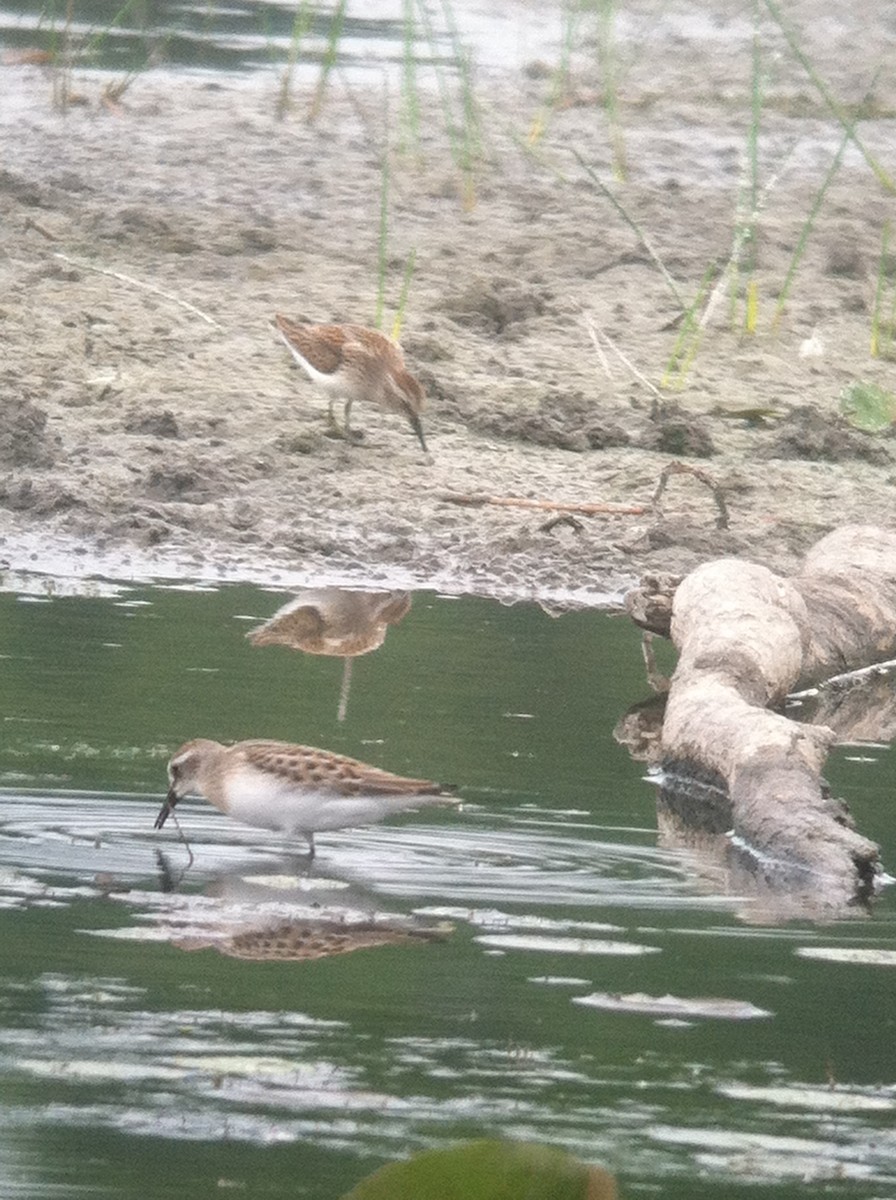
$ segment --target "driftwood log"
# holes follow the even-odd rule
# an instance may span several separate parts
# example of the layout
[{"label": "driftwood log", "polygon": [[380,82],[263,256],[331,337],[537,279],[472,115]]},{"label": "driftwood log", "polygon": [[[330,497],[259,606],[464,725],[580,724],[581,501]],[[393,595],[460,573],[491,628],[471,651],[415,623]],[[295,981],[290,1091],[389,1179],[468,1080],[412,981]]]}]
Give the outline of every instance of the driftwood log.
[{"label": "driftwood log", "polygon": [[[785,899],[781,915],[835,915],[871,897],[880,868],[878,847],[855,830],[844,805],[829,796],[822,775],[825,759],[839,732],[829,725],[802,724],[781,712],[787,695],[836,674],[896,656],[896,532],[854,525],[825,536],[809,553],[800,572],[786,579],[752,563],[725,558],[700,566],[678,584],[671,607],[671,636],[680,654],[669,688],[657,757],[661,766],[660,824],[678,835],[698,809],[704,832],[714,839],[730,885],[739,886],[748,878]],[[628,606],[634,617],[662,613],[662,606],[635,595]]]}]

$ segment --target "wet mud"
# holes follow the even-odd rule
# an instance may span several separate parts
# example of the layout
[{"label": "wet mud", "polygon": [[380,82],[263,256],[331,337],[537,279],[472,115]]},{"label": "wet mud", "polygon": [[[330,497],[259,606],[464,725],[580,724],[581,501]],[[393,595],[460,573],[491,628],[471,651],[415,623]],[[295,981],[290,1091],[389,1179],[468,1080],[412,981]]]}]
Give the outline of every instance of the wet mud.
[{"label": "wet mud", "polygon": [[[278,120],[274,78],[225,79],[147,71],[111,106],[96,75],[79,80],[87,103],[56,112],[47,68],[2,66],[0,190],[0,317],[4,403],[0,407],[0,558],[18,566],[64,559],[81,570],[408,585],[583,603],[618,594],[647,570],[683,573],[710,557],[741,554],[786,573],[824,532],[851,520],[896,524],[896,441],[854,429],[841,414],[841,391],[858,380],[892,388],[895,364],[868,351],[883,229],[894,200],[855,146],[849,146],[827,190],[777,324],[772,318],[801,234],[844,132],[775,30],[770,30],[759,156],[761,202],[754,241],[734,284],[724,284],[684,369],[667,378],[684,317],[708,272],[724,275],[745,202],[751,32],[735,5],[716,4],[708,35],[658,15],[647,39],[624,38],[619,110],[627,179],[614,178],[614,147],[598,75],[581,66],[563,103],[546,110],[551,81],[539,69],[489,74],[476,82],[484,150],[470,185],[454,162],[437,95],[422,95],[420,143],[402,153],[396,125],[384,127],[381,89],[333,86],[315,123],[308,122],[302,97]],[[366,436],[354,447],[326,436],[326,401],[295,368],[269,323],[275,311],[308,320],[373,323],[376,309],[383,154],[390,158],[385,327],[391,323],[409,256],[416,258],[400,340],[429,397],[424,419],[430,462],[401,418],[358,404],[352,414]],[[834,15],[802,2],[789,14],[832,92],[852,113],[863,101],[862,144],[893,170],[896,28],[884,3]],[[723,490],[731,522],[719,530],[713,496],[695,475],[677,475],[653,505],[660,473],[673,459],[695,464]],[[601,189],[609,189],[645,234],[674,287]],[[606,505],[610,510],[555,523],[551,504]],[[453,503],[455,496],[536,499],[544,508]],[[758,298],[756,333],[745,332],[747,280]],[[878,58],[887,65],[867,94]],[[526,141],[538,116],[542,135]]]}]

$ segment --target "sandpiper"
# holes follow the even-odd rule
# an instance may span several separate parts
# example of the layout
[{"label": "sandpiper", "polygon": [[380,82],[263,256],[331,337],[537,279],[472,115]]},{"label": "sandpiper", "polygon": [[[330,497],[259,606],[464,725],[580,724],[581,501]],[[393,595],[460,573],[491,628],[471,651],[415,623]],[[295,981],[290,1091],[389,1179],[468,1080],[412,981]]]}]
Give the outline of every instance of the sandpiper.
[{"label": "sandpiper", "polygon": [[352,324],[307,324],[295,322],[277,313],[275,324],[281,338],[310,379],[330,394],[329,419],[334,429],[338,430],[333,409],[335,399],[344,398],[344,436],[351,442],[350,411],[354,401],[374,401],[384,409],[404,415],[411,425],[424,451],[428,453],[419,414],[425,405],[425,392],[418,380],[406,370],[402,349],[398,344],[378,331]]},{"label": "sandpiper", "polygon": [[374,823],[400,811],[430,805],[459,804],[460,800],[430,780],[401,777],[354,759],[317,748],[270,740],[245,740],[229,746],[202,737],[184,743],[168,763],[169,791],[154,826],[160,830],[183,795],[202,795],[223,812],[243,822],[306,839],[311,857],[315,854],[314,833]]}]

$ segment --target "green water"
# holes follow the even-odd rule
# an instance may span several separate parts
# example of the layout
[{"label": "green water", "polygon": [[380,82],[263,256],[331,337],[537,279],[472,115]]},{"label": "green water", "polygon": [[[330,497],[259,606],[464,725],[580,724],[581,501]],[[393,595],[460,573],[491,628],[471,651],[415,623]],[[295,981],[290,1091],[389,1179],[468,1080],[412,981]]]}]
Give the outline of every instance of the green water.
[{"label": "green water", "polygon": [[[892,890],[868,917],[831,926],[744,924],[745,904],[697,880],[691,860],[657,846],[652,790],[611,733],[624,710],[645,696],[637,634],[623,618],[590,611],[552,618],[535,608],[421,594],[379,650],[355,660],[344,722],[337,719],[343,663],[275,647],[254,648],[243,635],[289,597],[242,586],[210,590],[134,587],[94,596],[25,596],[25,585],[0,595],[0,947],[0,1193],[4,1198],[221,1196],[335,1198],[382,1162],[469,1137],[504,1135],[553,1143],[618,1172],[627,1196],[889,1196],[896,1190],[896,978],[893,967],[805,958],[805,950],[896,950]],[[396,770],[456,783],[466,802],[463,811],[419,813],[383,826],[321,835],[312,871],[273,835],[237,825],[198,800],[177,808],[195,859],[191,868],[176,829],[152,830],[165,787],[165,758],[182,741],[197,734],[228,739],[266,735],[326,746]],[[312,961],[248,961],[186,944],[306,906],[452,925],[443,941],[377,947]],[[891,864],[896,844],[893,753],[866,749],[859,763],[840,751],[828,773]],[[738,1000],[766,1013],[741,1020],[693,1014],[682,1020],[605,1010],[580,1001],[597,992]]]},{"label": "green water", "polygon": [[[221,72],[260,70],[281,67],[295,56],[300,64],[316,72],[335,45],[339,67],[381,70],[401,61],[409,37],[419,61],[450,50],[438,5],[429,20],[436,27],[430,39],[417,17],[406,30],[400,5],[367,1],[362,15],[351,7],[340,18],[336,4],[265,3],[258,0],[231,0],[227,3],[188,3],[172,0],[73,0],[19,0],[0,6],[0,40],[12,51],[36,48],[69,58],[76,66],[131,73],[159,66]],[[301,10],[299,40],[295,42],[296,20]]]}]

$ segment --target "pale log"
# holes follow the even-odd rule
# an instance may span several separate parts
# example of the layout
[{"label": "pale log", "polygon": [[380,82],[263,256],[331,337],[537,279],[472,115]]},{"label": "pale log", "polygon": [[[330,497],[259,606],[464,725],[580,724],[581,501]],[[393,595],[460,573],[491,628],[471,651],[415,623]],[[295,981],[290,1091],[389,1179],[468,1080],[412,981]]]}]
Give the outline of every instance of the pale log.
[{"label": "pale log", "polygon": [[697,568],[678,585],[673,601],[671,636],[679,652],[663,723],[661,762],[670,777],[717,782],[730,807],[730,829],[726,831],[727,854],[769,886],[783,886],[811,912],[842,910],[870,895],[880,869],[878,846],[855,831],[843,806],[828,796],[821,772],[837,733],[829,727],[799,723],[775,710],[792,691],[848,669],[892,658],[896,652],[896,532],[856,525],[830,534],[811,549],[799,574],[786,579],[761,566],[735,559],[717,560]]}]

